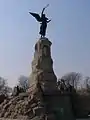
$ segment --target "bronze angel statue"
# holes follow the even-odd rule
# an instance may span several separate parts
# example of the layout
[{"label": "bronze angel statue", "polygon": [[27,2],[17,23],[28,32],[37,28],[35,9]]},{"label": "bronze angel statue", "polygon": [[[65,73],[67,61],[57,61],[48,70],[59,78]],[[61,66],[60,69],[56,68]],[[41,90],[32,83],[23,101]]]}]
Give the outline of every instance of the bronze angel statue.
[{"label": "bronze angel statue", "polygon": [[41,14],[41,18],[39,15],[40,14],[29,12],[33,17],[35,17],[38,22],[40,22],[41,26],[40,25],[40,30],[39,35],[40,33],[41,37],[44,37],[46,33],[47,23],[48,23],[52,20],[50,20],[45,16],[44,11],[46,7],[48,7],[48,5],[45,7],[43,9]]}]

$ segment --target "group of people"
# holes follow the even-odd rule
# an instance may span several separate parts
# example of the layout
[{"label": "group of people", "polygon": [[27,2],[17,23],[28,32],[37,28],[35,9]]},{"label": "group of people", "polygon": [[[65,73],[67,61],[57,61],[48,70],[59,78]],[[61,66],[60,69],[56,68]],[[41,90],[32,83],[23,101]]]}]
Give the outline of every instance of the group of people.
[{"label": "group of people", "polygon": [[66,80],[62,79],[60,80],[59,80],[57,84],[58,88],[59,89],[61,93],[67,92],[70,93],[76,90],[74,88],[73,86],[69,84],[67,85],[66,86],[65,81]]},{"label": "group of people", "polygon": [[24,92],[24,89],[20,87],[18,85],[14,87],[12,94],[12,96],[16,96],[20,94],[18,93]]}]

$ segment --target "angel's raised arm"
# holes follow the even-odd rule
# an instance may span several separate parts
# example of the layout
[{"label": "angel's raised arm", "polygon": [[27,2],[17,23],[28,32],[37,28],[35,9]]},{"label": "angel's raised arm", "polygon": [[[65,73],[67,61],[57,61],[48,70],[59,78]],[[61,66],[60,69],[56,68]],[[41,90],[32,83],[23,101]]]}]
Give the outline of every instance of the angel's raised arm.
[{"label": "angel's raised arm", "polygon": [[41,15],[42,16],[44,12],[44,11],[49,5],[48,3],[47,6],[43,8]]},{"label": "angel's raised arm", "polygon": [[41,13],[41,17],[43,14],[45,9],[44,7]]}]

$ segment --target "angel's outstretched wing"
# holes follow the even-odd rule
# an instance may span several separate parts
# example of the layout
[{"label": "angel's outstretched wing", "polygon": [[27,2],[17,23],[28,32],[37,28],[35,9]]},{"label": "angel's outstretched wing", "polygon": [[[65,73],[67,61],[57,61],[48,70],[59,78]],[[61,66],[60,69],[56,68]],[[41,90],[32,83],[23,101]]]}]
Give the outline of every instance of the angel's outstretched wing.
[{"label": "angel's outstretched wing", "polygon": [[39,15],[40,14],[29,12],[33,17],[35,17],[38,22],[41,22],[41,19]]}]

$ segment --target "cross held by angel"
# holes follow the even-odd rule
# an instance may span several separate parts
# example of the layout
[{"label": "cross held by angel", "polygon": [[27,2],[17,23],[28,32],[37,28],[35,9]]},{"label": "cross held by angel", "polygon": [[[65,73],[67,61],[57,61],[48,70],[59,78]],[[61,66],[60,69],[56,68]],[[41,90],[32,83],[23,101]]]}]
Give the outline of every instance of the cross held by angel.
[{"label": "cross held by angel", "polygon": [[44,7],[41,13],[41,18],[39,14],[35,13],[29,12],[33,17],[35,17],[38,22],[40,22],[41,26],[40,25],[40,30],[39,35],[40,33],[41,37],[44,37],[46,33],[47,23],[49,23],[51,20],[48,19],[44,13],[44,11],[49,5],[49,4],[45,7]]}]

